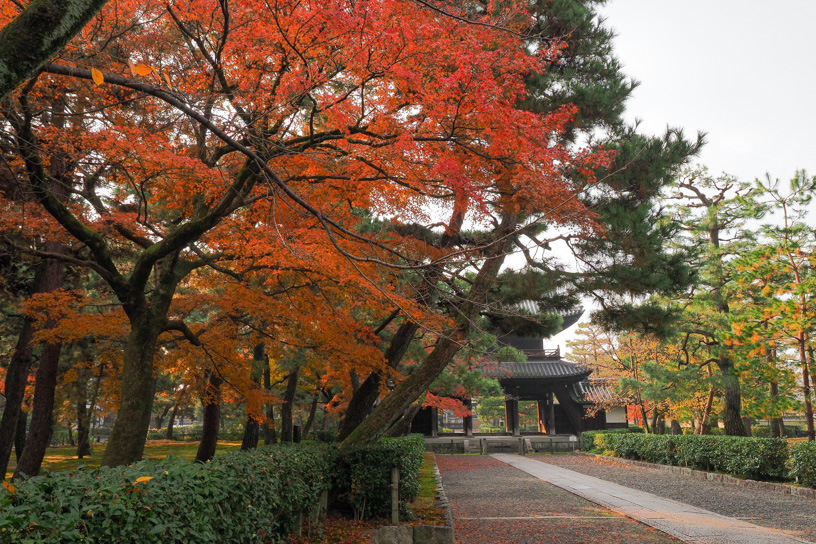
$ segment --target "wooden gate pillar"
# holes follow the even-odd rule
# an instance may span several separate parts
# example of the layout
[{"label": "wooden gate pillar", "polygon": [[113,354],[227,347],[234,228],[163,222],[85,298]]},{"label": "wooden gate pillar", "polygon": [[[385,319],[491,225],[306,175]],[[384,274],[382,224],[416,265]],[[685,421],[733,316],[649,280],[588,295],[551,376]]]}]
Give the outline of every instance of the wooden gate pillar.
[{"label": "wooden gate pillar", "polygon": [[[466,436],[473,436],[473,419],[472,415],[468,415],[463,417],[463,431]],[[472,403],[471,399],[465,399],[463,403],[468,410],[471,410],[472,406]]]},{"label": "wooden gate pillar", "polygon": [[520,428],[518,399],[510,397],[506,397],[505,405],[506,415],[506,426],[507,432],[511,433],[514,436],[520,436]]}]

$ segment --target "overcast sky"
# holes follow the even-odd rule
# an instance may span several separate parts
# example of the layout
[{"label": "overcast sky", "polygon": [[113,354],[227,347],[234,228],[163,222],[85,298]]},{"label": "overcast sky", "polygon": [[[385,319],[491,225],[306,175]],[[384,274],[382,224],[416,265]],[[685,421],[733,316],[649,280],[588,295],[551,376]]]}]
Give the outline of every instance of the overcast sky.
[{"label": "overcast sky", "polygon": [[612,0],[600,11],[616,34],[615,49],[626,74],[642,83],[628,104],[627,117],[641,119],[643,131],[660,134],[667,125],[684,128],[690,136],[699,131],[706,132],[708,141],[699,159],[715,174],[725,171],[746,180],[770,174],[784,180],[790,178],[796,169],[804,168],[816,176],[816,36],[816,2],[809,0],[784,0],[777,2],[753,0]]},{"label": "overcast sky", "polygon": [[[627,106],[627,120],[640,119],[642,132],[656,134],[664,132],[666,126],[681,127],[690,137],[699,131],[706,133],[707,143],[698,160],[716,174],[726,172],[747,181],[769,174],[774,178],[788,181],[796,169],[804,168],[816,176],[816,31],[816,0],[784,0],[777,2],[753,0],[612,0],[599,11],[616,34],[615,51],[627,75],[641,82]],[[575,327],[544,341],[545,347],[561,346],[563,354],[566,341],[574,338]]]}]

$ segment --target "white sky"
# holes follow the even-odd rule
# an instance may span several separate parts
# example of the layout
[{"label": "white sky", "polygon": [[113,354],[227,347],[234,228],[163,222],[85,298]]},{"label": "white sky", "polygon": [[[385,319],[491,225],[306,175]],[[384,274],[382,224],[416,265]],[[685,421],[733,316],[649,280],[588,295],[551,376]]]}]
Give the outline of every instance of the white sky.
[{"label": "white sky", "polygon": [[[614,50],[626,74],[641,83],[627,104],[626,120],[640,119],[643,133],[662,134],[667,126],[683,128],[688,136],[705,131],[707,143],[697,160],[715,174],[727,172],[747,181],[769,174],[784,181],[791,178],[795,170],[804,168],[816,176],[816,31],[816,3],[812,0],[784,0],[777,2],[753,0],[612,0],[599,11],[616,34]],[[561,346],[563,354],[566,341],[574,338],[575,327],[544,341],[545,347]]]},{"label": "white sky", "polygon": [[628,103],[627,120],[641,119],[643,132],[660,133],[668,125],[684,128],[690,136],[700,131],[707,132],[707,142],[698,161],[708,166],[713,174],[725,171],[747,181],[769,174],[784,180],[789,179],[796,169],[803,168],[816,175],[816,37],[813,26],[816,21],[816,3],[811,0],[784,0],[777,2],[754,0],[612,0],[599,11],[616,34],[615,51],[627,75],[642,83]]}]

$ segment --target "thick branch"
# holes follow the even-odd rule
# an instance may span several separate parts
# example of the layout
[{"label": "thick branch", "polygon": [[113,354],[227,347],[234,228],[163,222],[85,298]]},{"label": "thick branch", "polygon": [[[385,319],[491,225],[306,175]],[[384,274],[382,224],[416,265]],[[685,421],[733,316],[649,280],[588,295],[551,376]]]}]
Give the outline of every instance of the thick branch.
[{"label": "thick branch", "polygon": [[27,79],[36,74],[37,70],[65,46],[107,2],[107,0],[33,0],[21,14],[0,31],[0,99],[6,96]]}]

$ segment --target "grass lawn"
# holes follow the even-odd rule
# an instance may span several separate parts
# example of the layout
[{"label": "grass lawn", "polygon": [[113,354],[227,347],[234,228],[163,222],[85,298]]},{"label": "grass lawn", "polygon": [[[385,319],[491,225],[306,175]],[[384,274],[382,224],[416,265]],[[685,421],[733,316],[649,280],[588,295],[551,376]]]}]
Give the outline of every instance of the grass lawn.
[{"label": "grass lawn", "polygon": [[[42,465],[44,470],[55,471],[71,471],[83,466],[94,467],[100,466],[105,444],[94,444],[92,450],[94,455],[77,460],[75,446],[67,446],[48,448]],[[146,442],[144,457],[151,459],[163,459],[170,455],[190,460],[194,460],[198,447],[198,442],[188,442],[161,440]],[[217,454],[240,449],[241,441],[218,441]],[[14,453],[12,453],[6,478],[10,478],[16,466],[16,459]]]}]

